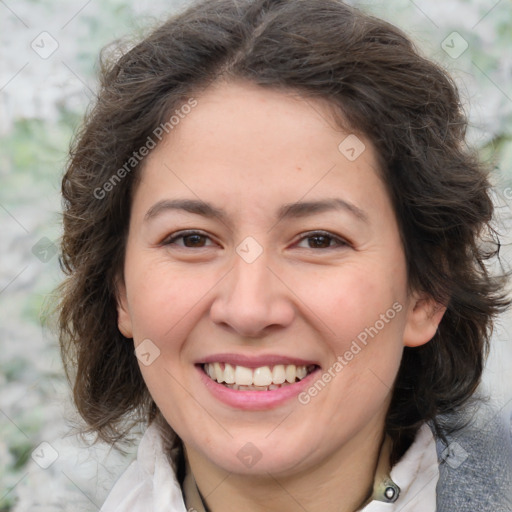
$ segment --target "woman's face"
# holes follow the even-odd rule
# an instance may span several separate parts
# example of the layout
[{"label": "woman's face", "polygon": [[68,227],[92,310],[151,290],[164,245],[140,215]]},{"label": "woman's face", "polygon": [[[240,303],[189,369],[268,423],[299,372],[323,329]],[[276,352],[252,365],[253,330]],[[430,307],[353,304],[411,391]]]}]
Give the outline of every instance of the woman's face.
[{"label": "woman's face", "polygon": [[123,280],[119,296],[119,326],[124,335],[134,339],[141,372],[151,394],[169,424],[190,448],[218,467],[230,472],[291,474],[332,458],[335,454],[358,449],[366,440],[380,437],[404,345],[416,346],[428,341],[434,334],[440,317],[430,314],[429,302],[408,293],[405,258],[394,213],[386,189],[378,175],[375,150],[367,139],[337,130],[325,104],[242,82],[211,86],[147,158],[132,205]]}]

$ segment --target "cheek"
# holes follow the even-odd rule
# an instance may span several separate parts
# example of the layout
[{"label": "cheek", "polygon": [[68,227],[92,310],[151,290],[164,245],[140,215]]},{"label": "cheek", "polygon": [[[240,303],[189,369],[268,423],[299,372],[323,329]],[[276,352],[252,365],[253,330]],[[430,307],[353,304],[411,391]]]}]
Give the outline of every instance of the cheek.
[{"label": "cheek", "polygon": [[352,265],[342,268],[336,273],[327,273],[323,276],[317,275],[309,277],[303,276],[303,294],[307,299],[307,304],[318,316],[329,330],[331,335],[341,342],[340,350],[344,343],[355,338],[377,324],[377,329],[383,333],[392,331],[396,334],[400,332],[403,327],[403,315],[397,314],[397,309],[405,310],[406,292],[405,281],[401,282],[400,274],[387,271],[375,264],[373,265]]},{"label": "cheek", "polygon": [[349,401],[357,410],[360,404],[375,402],[374,406],[390,392],[400,364],[403,350],[403,338],[407,300],[407,293],[404,268],[400,268],[395,272],[391,272],[377,262],[372,264],[350,265],[340,270],[335,277],[326,275],[324,279],[316,276],[316,285],[308,295],[308,303],[321,320],[329,348],[330,360],[328,368],[335,377],[331,382],[340,392],[329,396],[332,400],[346,405]]},{"label": "cheek", "polygon": [[148,269],[135,270],[132,272],[133,280],[127,283],[135,341],[147,338],[153,339],[159,343],[167,342],[171,338],[176,339],[179,331],[183,331],[184,327],[194,320],[195,312],[199,313],[201,306],[201,301],[207,297],[208,291],[213,287],[215,280],[197,272],[185,272],[169,268],[169,264],[148,264]]}]

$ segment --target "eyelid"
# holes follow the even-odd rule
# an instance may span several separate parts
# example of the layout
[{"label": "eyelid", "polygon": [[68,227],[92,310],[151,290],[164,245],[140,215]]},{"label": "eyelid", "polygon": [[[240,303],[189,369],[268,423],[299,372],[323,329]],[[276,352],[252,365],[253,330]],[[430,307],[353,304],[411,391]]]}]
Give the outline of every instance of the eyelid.
[{"label": "eyelid", "polygon": [[[214,239],[208,234],[200,230],[191,229],[189,230],[182,230],[174,232],[164,238],[160,244],[160,245],[164,246],[173,244],[177,240],[178,240],[187,236],[196,235],[202,236],[216,243]],[[191,248],[183,246],[184,249],[194,249],[194,248]],[[195,249],[201,249],[205,247],[200,247]],[[211,247],[211,245],[207,245],[206,247]]]},{"label": "eyelid", "polygon": [[[353,247],[350,241],[343,237],[335,234],[328,231],[320,230],[313,230],[302,234],[296,243],[302,242],[303,240],[307,240],[308,238],[312,238],[316,236],[325,236],[332,239],[337,242],[337,245],[331,247],[323,248],[323,250],[330,249],[334,249],[342,247]],[[322,250],[322,248],[318,249],[312,248],[306,248],[311,250],[316,251]]]}]

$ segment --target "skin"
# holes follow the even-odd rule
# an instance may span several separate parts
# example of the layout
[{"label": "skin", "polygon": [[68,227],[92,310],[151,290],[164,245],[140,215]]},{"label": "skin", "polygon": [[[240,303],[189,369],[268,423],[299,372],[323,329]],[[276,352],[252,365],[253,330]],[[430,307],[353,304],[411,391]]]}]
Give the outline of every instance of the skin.
[{"label": "skin", "polygon": [[[431,340],[444,311],[430,299],[408,289],[405,257],[392,204],[377,169],[377,156],[370,142],[358,134],[366,149],[351,162],[337,148],[349,133],[337,128],[325,103],[243,82],[218,83],[197,97],[198,104],[147,157],[132,205],[124,272],[119,284],[118,328],[137,345],[148,338],[161,352],[151,365],[139,365],[150,392],[167,421],[183,441],[198,487],[213,512],[305,509],[309,511],[352,511],[361,505],[371,488],[393,382],[398,370],[404,346],[418,346]],[[306,406],[294,399],[269,410],[243,411],[215,400],[200,379],[194,363],[209,355],[225,352],[250,355],[277,354],[317,361],[325,372],[363,330],[374,324],[396,302],[403,308]],[[285,203],[320,200],[339,197],[363,212],[364,220],[347,209],[332,210],[276,221],[276,211]],[[162,209],[146,220],[147,212],[160,200],[200,199],[226,211],[226,218],[222,220],[180,210]],[[254,238],[264,251],[254,262],[248,263],[234,250],[248,235]],[[236,453],[250,441],[263,456],[253,467],[244,466]],[[179,239],[167,244],[171,234],[190,229],[199,230],[206,237]],[[330,233],[333,239],[307,238],[318,229]]]}]

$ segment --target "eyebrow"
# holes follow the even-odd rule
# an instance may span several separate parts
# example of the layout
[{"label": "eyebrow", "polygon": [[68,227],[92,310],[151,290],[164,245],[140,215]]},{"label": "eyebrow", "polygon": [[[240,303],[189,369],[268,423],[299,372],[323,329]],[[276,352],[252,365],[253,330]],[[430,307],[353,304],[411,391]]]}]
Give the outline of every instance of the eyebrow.
[{"label": "eyebrow", "polygon": [[342,210],[351,214],[361,221],[368,222],[368,217],[365,212],[354,204],[340,198],[333,198],[329,199],[314,201],[289,203],[282,206],[279,210],[277,217],[279,221],[289,218],[301,218],[315,214],[333,210],[338,211]]},{"label": "eyebrow", "polygon": [[[276,218],[280,221],[291,218],[303,218],[308,216],[333,210],[338,211],[345,211],[351,214],[358,219],[366,223],[368,222],[368,217],[366,213],[354,204],[340,198],[323,199],[325,200],[289,203],[283,205],[279,208]],[[201,200],[189,199],[177,199],[169,200],[165,199],[156,203],[146,212],[144,220],[147,221],[166,211],[172,210],[185,211],[189,213],[200,215],[209,218],[216,218],[226,224],[229,224],[228,214],[225,211]]]},{"label": "eyebrow", "polygon": [[149,220],[166,211],[173,210],[179,210],[194,214],[200,215],[209,218],[217,218],[223,222],[227,222],[227,214],[221,209],[215,207],[209,203],[200,200],[186,199],[176,199],[172,200],[162,200],[154,204],[147,212],[144,219],[145,221]]}]

